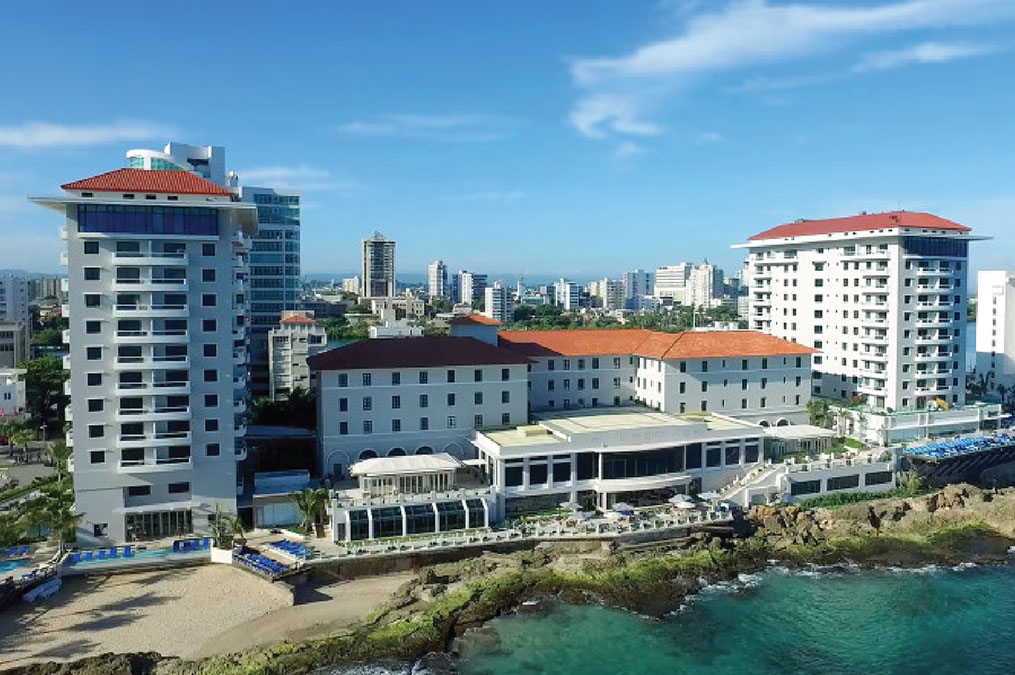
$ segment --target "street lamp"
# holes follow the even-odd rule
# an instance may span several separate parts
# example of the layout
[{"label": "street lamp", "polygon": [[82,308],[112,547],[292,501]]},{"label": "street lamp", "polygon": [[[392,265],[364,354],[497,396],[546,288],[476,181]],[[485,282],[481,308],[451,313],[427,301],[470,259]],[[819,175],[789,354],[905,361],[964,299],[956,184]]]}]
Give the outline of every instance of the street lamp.
[{"label": "street lamp", "polygon": [[40,426],[40,429],[42,437],[42,441],[46,443],[46,425],[44,424]]}]

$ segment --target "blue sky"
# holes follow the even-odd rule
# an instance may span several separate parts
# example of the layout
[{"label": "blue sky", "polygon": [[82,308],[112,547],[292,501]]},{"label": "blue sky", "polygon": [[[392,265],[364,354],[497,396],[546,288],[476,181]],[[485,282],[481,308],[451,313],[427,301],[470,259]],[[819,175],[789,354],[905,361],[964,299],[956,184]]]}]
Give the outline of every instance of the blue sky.
[{"label": "blue sky", "polygon": [[376,229],[397,240],[399,272],[422,272],[429,260],[441,257],[453,268],[587,278],[705,257],[736,270],[742,254],[727,247],[780,222],[898,208],[932,211],[999,239],[974,247],[974,268],[1015,267],[1007,237],[1015,207],[1015,86],[1015,3],[1010,0],[887,0],[855,2],[560,0],[311,3],[279,12],[277,3],[155,3],[76,4],[39,0],[3,8],[0,126],[0,266],[58,272],[57,222],[52,213],[26,203],[25,195],[53,192],[63,182],[121,167],[129,147],[160,148],[167,140],[226,146],[228,164],[248,183],[281,184],[303,189],[303,269],[309,273],[355,270],[359,239]]}]

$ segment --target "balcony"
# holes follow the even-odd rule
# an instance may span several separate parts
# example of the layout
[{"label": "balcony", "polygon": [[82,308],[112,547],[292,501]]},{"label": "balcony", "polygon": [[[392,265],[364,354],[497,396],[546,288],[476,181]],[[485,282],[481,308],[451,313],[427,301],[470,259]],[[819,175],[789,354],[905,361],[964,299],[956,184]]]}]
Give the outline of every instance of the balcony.
[{"label": "balcony", "polygon": [[186,279],[166,278],[135,279],[121,278],[116,278],[113,283],[113,287],[115,291],[131,292],[154,291],[158,291],[177,292],[186,290],[188,285]]},{"label": "balcony", "polygon": [[65,328],[62,332],[62,343],[65,345],[69,345],[71,341],[70,330]]},{"label": "balcony", "polygon": [[247,457],[247,449],[244,447],[240,447],[235,449],[235,457],[236,461],[244,461]]},{"label": "balcony", "polygon": [[151,305],[137,304],[117,304],[114,308],[113,316],[117,318],[158,318],[162,317],[169,318],[177,318],[189,315],[188,306],[184,304],[155,304]]},{"label": "balcony", "polygon": [[246,412],[247,408],[246,399],[238,399],[234,401],[234,413],[241,414]]},{"label": "balcony", "polygon": [[70,356],[71,355],[67,354],[62,357],[62,368],[65,370],[71,370],[71,361]]},{"label": "balcony", "polygon": [[59,237],[62,241],[66,241],[68,238],[68,231],[66,226],[61,226],[59,229]]},{"label": "balcony", "polygon": [[115,333],[119,343],[128,344],[147,344],[151,343],[166,344],[185,344],[189,342],[188,332],[184,329],[157,329],[152,331],[144,330],[119,330]]},{"label": "balcony", "polygon": [[70,309],[69,304],[61,304],[61,317],[65,319],[70,319]]},{"label": "balcony", "polygon": [[141,460],[121,460],[118,465],[117,472],[128,474],[161,471],[172,471],[191,470],[193,467],[193,461],[191,456],[186,458],[149,458]]},{"label": "balcony", "polygon": [[244,366],[247,362],[247,355],[246,350],[234,350],[233,355],[233,364],[236,366]]},{"label": "balcony", "polygon": [[170,421],[183,421],[191,419],[191,412],[189,406],[177,406],[175,407],[165,407],[129,409],[119,409],[116,414],[116,422],[147,422]]},{"label": "balcony", "polygon": [[186,356],[157,356],[153,357],[118,357],[114,365],[114,369],[119,370],[169,369],[182,369],[189,368],[189,358]]},{"label": "balcony", "polygon": [[246,327],[234,327],[232,332],[233,340],[245,340],[246,336]]},{"label": "balcony", "polygon": [[189,261],[188,255],[183,252],[177,253],[155,252],[116,252],[115,257],[118,263],[140,266],[168,265],[181,266],[187,265]]},{"label": "balcony", "polygon": [[118,436],[117,441],[118,447],[125,448],[143,448],[157,445],[160,446],[170,446],[189,445],[191,441],[191,432],[171,432],[163,431],[150,434],[131,434]]},{"label": "balcony", "polygon": [[69,257],[67,251],[61,251],[59,259],[60,265],[65,267],[69,266]]},{"label": "balcony", "polygon": [[245,423],[240,423],[242,424],[234,425],[234,431],[236,436],[244,436],[246,432],[247,428]]}]

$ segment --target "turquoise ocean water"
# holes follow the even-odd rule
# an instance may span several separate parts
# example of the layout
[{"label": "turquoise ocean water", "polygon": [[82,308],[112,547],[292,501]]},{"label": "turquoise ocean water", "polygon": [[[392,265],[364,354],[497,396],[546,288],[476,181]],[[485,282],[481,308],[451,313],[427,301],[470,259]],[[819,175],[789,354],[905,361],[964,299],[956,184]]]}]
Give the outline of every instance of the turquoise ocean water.
[{"label": "turquoise ocean water", "polygon": [[685,675],[760,674],[962,674],[971,675],[1015,673],[1015,567],[956,569],[925,568],[917,571],[824,571],[801,574],[775,570],[702,593],[664,621],[651,621],[623,612],[595,606],[556,606],[545,612],[500,618],[463,642],[462,675],[568,674],[597,675],[668,673]]}]

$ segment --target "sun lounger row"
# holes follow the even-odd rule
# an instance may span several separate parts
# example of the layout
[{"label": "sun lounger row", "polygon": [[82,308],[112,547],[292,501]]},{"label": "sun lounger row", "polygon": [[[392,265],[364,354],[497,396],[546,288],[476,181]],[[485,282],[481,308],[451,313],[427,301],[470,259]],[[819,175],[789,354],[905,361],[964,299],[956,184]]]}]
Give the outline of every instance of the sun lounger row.
[{"label": "sun lounger row", "polygon": [[19,558],[26,557],[30,554],[32,546],[28,545],[10,547],[9,549],[0,549],[0,559],[7,558]]},{"label": "sun lounger row", "polygon": [[309,554],[308,548],[302,544],[284,539],[271,542],[267,545],[284,553],[300,559],[307,558]]},{"label": "sun lounger row", "polygon": [[999,434],[995,436],[956,439],[907,449],[904,454],[937,458],[945,458],[958,456],[974,452],[1015,445],[1015,436],[1007,434]]},{"label": "sun lounger row", "polygon": [[285,573],[289,568],[285,565],[269,558],[249,549],[242,549],[238,552],[234,553],[233,559],[238,563],[247,567],[254,571],[271,577],[275,577]]},{"label": "sun lounger row", "polygon": [[134,556],[134,551],[132,545],[127,545],[120,547],[112,547],[95,550],[90,550],[78,552],[71,552],[68,556],[66,562],[70,565],[123,558],[130,558]]},{"label": "sun lounger row", "polygon": [[210,538],[205,538],[201,539],[196,539],[178,540],[173,542],[173,552],[191,552],[209,549],[211,542]]}]

